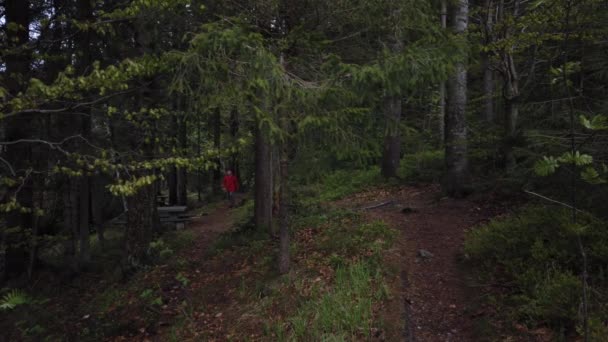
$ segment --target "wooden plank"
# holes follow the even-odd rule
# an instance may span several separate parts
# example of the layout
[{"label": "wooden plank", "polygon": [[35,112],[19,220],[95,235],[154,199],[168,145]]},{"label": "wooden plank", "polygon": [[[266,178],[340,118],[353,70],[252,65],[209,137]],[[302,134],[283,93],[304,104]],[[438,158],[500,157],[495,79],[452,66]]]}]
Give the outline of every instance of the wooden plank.
[{"label": "wooden plank", "polygon": [[159,222],[164,223],[182,222],[189,222],[192,220],[186,219],[163,219]]},{"label": "wooden plank", "polygon": [[157,210],[159,212],[184,212],[188,209],[187,208],[186,206],[172,206],[168,207],[158,207]]}]

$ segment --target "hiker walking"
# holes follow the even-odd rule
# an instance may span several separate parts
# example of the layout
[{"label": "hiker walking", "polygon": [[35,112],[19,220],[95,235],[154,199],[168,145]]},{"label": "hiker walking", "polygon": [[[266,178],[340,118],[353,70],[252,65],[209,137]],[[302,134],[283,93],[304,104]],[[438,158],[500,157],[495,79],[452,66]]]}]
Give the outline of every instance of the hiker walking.
[{"label": "hiker walking", "polygon": [[235,206],[235,202],[234,193],[238,188],[238,180],[236,176],[232,174],[232,170],[227,170],[222,183],[224,189],[228,195],[229,200],[230,202],[230,206],[231,208]]}]

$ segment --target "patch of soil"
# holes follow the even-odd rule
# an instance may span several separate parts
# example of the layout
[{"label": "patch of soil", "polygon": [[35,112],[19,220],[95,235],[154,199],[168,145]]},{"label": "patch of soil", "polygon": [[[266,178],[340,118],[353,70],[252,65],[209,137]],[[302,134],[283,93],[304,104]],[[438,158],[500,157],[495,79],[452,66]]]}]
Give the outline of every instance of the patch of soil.
[{"label": "patch of soil", "polygon": [[[370,219],[381,220],[402,232],[393,255],[387,261],[393,265],[402,264],[398,277],[391,282],[394,291],[395,299],[387,311],[386,321],[401,327],[401,340],[412,341],[474,341],[478,340],[474,334],[474,315],[470,295],[471,289],[468,285],[466,274],[460,261],[466,231],[472,227],[500,214],[504,210],[491,201],[483,201],[479,199],[462,199],[458,200],[443,198],[438,185],[427,185],[388,189],[377,189],[362,193],[341,201],[339,205],[362,209]],[[387,335],[396,338],[396,333],[388,331]]]}]

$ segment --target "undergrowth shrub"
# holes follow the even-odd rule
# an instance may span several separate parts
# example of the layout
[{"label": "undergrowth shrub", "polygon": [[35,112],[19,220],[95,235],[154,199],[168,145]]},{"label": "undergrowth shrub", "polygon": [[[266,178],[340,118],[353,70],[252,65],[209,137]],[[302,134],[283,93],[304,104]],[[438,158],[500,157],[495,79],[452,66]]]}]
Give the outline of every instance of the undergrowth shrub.
[{"label": "undergrowth shrub", "polygon": [[408,181],[435,182],[440,180],[443,172],[444,164],[444,152],[441,150],[425,150],[412,154],[406,155],[402,158],[398,172],[399,176]]},{"label": "undergrowth shrub", "polygon": [[357,192],[361,191],[368,187],[382,183],[382,179],[378,166],[363,170],[341,170],[333,172],[322,179],[318,186],[319,192],[317,197],[311,199],[323,202],[336,200]]},{"label": "undergrowth shrub", "polygon": [[328,227],[320,238],[319,245],[319,249],[327,253],[331,253],[334,259],[338,256],[349,256],[365,254],[370,262],[379,263],[380,252],[387,249],[393,242],[396,234],[384,222],[376,221],[371,223],[359,224],[354,227],[347,225],[353,222],[348,218],[340,221],[341,224],[333,224]]},{"label": "undergrowth shrub", "polygon": [[[585,214],[579,214],[578,224],[573,225],[570,220],[570,212],[566,210],[542,207],[529,207],[512,216],[495,220],[484,226],[473,230],[468,234],[465,244],[465,256],[480,271],[480,276],[505,284],[512,285],[503,298],[511,316],[532,326],[545,324],[565,334],[571,334],[581,323],[580,311],[582,294],[582,260],[577,242],[579,235],[585,248],[588,259],[590,313],[593,320],[604,322],[608,319],[608,307],[606,303],[608,284],[605,274],[608,263],[608,230],[605,223]],[[594,330],[603,329],[608,332],[605,325],[601,326],[596,323]]]},{"label": "undergrowth shrub", "polygon": [[370,265],[364,262],[358,262],[346,267],[340,267],[336,272],[333,288],[315,300],[307,302],[299,310],[296,315],[288,319],[291,326],[293,339],[300,341],[305,340],[315,341],[336,338],[340,340],[352,340],[358,337],[368,337],[371,330],[372,317],[373,313],[372,306],[374,295],[372,288],[373,282],[378,280]]}]

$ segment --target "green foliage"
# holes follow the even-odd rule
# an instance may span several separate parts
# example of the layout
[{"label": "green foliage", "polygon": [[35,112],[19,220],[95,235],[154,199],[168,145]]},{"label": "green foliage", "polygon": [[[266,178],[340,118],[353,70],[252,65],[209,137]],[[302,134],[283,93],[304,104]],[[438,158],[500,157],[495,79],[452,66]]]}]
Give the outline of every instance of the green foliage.
[{"label": "green foliage", "polygon": [[19,306],[33,303],[33,299],[22,290],[14,289],[4,295],[0,301],[0,311],[9,311],[14,309]]},{"label": "green foliage", "polygon": [[362,337],[368,338],[371,331],[373,294],[373,282],[382,280],[375,278],[372,268],[361,262],[337,270],[332,290],[324,294],[320,298],[308,302],[300,308],[296,315],[288,319],[292,329],[292,339],[297,340],[350,340]]},{"label": "green foliage", "polygon": [[182,273],[178,273],[175,278],[176,280],[180,282],[183,287],[187,287],[190,282],[190,280]]},{"label": "green foliage", "polygon": [[150,242],[148,249],[148,256],[157,262],[161,262],[167,260],[172,256],[174,252],[165,242],[162,238],[158,238],[157,240]]},{"label": "green foliage", "polygon": [[322,202],[336,200],[347,196],[354,193],[359,192],[369,187],[380,184],[383,180],[379,175],[379,168],[374,167],[364,170],[340,170],[333,172],[322,179],[318,186],[319,192],[317,199]]},{"label": "green foliage", "polygon": [[395,232],[382,222],[377,221],[372,223],[364,224],[356,224],[352,228],[352,223],[362,219],[356,215],[352,216],[347,216],[340,219],[334,218],[323,232],[319,244],[320,250],[324,251],[335,258],[337,255],[348,256],[364,252],[370,252],[369,259],[378,262],[379,252],[386,249],[393,244],[395,236]]},{"label": "green foliage", "polygon": [[443,173],[444,165],[444,151],[440,150],[424,150],[417,153],[404,156],[401,161],[399,172],[399,176],[408,181],[419,181],[426,182],[439,181]]},{"label": "green foliage", "polygon": [[571,329],[581,322],[578,313],[581,297],[581,284],[582,266],[579,249],[576,241],[580,236],[588,257],[589,284],[592,288],[590,298],[592,317],[605,318],[604,304],[599,301],[607,292],[608,284],[602,276],[608,257],[608,233],[604,223],[588,215],[579,214],[579,225],[574,226],[570,223],[570,212],[566,210],[541,207],[532,207],[523,210],[509,217],[495,220],[484,226],[473,230],[466,236],[465,251],[468,260],[477,268],[481,275],[493,281],[512,285],[504,300],[508,307],[508,313],[521,320],[532,325],[547,323],[557,329],[561,327]]},{"label": "green foliage", "polygon": [[163,301],[161,296],[157,295],[155,290],[151,289],[146,289],[140,294],[139,298],[144,301],[146,305],[155,306],[159,306],[163,304]]},{"label": "green foliage", "polygon": [[581,114],[580,118],[581,124],[586,128],[590,130],[607,130],[608,128],[608,117],[607,117],[603,115],[597,115],[595,116],[590,120]]}]

